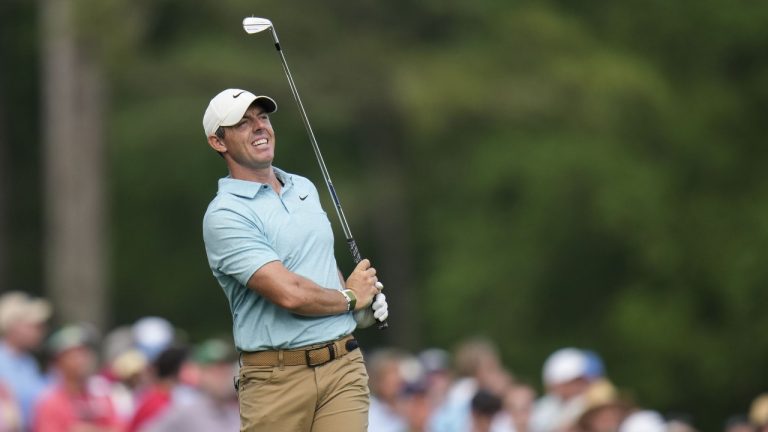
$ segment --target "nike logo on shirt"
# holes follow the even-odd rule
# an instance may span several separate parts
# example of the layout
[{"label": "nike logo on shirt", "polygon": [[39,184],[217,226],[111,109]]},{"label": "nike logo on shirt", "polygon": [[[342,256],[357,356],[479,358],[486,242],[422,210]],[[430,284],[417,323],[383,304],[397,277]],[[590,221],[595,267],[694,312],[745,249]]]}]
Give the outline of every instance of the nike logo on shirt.
[{"label": "nike logo on shirt", "polygon": [[308,197],[308,193],[307,195],[301,196],[299,196],[300,200],[302,200],[302,201],[306,199]]}]

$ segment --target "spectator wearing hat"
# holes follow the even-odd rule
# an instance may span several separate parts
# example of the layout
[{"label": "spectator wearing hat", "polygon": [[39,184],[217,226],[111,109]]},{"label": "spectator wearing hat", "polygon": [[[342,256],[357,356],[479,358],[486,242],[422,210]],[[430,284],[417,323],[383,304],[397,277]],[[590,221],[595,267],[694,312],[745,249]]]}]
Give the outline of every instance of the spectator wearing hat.
[{"label": "spectator wearing hat", "polygon": [[114,432],[119,430],[120,424],[108,393],[108,389],[95,386],[90,380],[97,369],[97,359],[94,347],[96,342],[95,333],[90,327],[82,325],[69,325],[55,332],[49,340],[49,346],[55,378],[54,385],[44,393],[34,410],[33,425],[33,432]]},{"label": "spectator wearing hat", "polygon": [[130,421],[137,407],[138,398],[145,386],[149,381],[148,361],[144,353],[136,349],[128,349],[115,357],[108,365],[108,369],[104,371],[104,380],[109,387],[112,400],[119,417],[124,423]]},{"label": "spectator wearing hat", "polygon": [[109,387],[112,401],[121,422],[126,423],[130,421],[136,409],[138,397],[150,382],[149,361],[146,354],[138,348],[131,326],[120,326],[109,331],[101,341],[101,354],[102,368],[98,375],[105,386]]},{"label": "spectator wearing hat", "polygon": [[16,401],[22,413],[22,422],[25,428],[30,424],[32,409],[47,385],[47,381],[41,372],[38,363],[32,353],[40,347],[44,339],[46,329],[45,324],[51,314],[51,305],[44,299],[31,297],[24,293],[15,291],[4,294],[0,299],[0,332],[2,336],[0,343],[0,380],[5,386],[7,391]]},{"label": "spectator wearing hat", "polygon": [[197,367],[197,387],[201,395],[189,404],[174,404],[143,430],[147,432],[171,432],[182,431],[189,432],[234,431],[239,430],[240,423],[239,408],[232,380],[236,366],[236,353],[231,345],[219,339],[211,339],[199,345],[194,351],[192,358]]},{"label": "spectator wearing hat", "polygon": [[609,432],[616,431],[627,416],[631,413],[633,408],[631,403],[624,397],[623,397],[612,383],[606,379],[602,378],[591,383],[584,396],[584,411],[579,417],[576,423],[580,432]]},{"label": "spectator wearing hat", "polygon": [[154,376],[154,382],[150,387],[140,398],[137,409],[126,430],[128,432],[139,432],[149,425],[168,409],[172,405],[174,389],[179,385],[179,378],[181,370],[188,356],[188,348],[179,346],[172,346],[167,348],[159,354],[152,364]]},{"label": "spectator wearing hat", "polygon": [[584,394],[595,377],[592,373],[592,362],[589,355],[580,349],[572,348],[563,348],[552,353],[545,362],[543,370],[543,378],[546,394],[537,400],[532,413],[530,426],[532,432],[559,432],[567,429],[583,411],[585,406]]}]

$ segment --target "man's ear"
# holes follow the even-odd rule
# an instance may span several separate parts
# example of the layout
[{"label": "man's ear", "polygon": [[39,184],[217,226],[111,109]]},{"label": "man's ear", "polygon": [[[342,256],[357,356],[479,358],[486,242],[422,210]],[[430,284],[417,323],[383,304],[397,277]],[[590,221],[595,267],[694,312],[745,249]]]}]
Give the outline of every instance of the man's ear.
[{"label": "man's ear", "polygon": [[224,143],[219,137],[215,135],[212,135],[208,137],[208,142],[209,146],[219,153],[224,153],[227,151],[226,147]]}]

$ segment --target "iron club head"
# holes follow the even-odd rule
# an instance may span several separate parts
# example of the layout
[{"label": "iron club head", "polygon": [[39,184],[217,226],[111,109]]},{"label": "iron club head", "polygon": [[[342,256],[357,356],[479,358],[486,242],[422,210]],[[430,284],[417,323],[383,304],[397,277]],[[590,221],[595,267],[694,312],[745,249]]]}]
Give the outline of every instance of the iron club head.
[{"label": "iron club head", "polygon": [[257,17],[247,17],[243,19],[243,27],[247,34],[251,34],[258,33],[263,31],[272,27],[272,23],[269,19]]}]

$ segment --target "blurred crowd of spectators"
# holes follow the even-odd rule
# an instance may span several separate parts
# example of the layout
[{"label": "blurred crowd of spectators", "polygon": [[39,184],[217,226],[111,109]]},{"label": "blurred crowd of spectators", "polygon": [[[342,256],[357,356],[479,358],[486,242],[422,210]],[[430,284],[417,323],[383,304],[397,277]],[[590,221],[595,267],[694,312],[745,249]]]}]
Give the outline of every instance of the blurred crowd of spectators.
[{"label": "blurred crowd of spectators", "polygon": [[[697,432],[696,427],[682,415],[667,416],[636,403],[609,380],[601,357],[593,351],[569,347],[556,350],[543,362],[542,373],[543,394],[539,394],[531,383],[521,382],[502,365],[496,346],[490,341],[480,338],[463,341],[452,353],[439,349],[430,349],[414,354],[392,349],[377,350],[366,356],[372,393],[369,432]],[[721,430],[725,432],[768,432],[768,394],[757,397],[753,402],[748,415],[736,415],[726,421]]]},{"label": "blurred crowd of spectators", "polygon": [[[0,432],[108,432],[239,431],[239,412],[233,382],[237,367],[237,355],[228,339],[210,339],[191,346],[169,321],[159,317],[144,317],[129,326],[116,328],[100,339],[93,328],[84,323],[63,326],[48,334],[47,323],[53,313],[48,301],[19,292],[9,292],[0,298]],[[482,338],[464,341],[452,352],[434,348],[415,353],[389,348],[366,352],[371,398],[369,432],[690,432],[696,429],[682,418],[666,418],[658,412],[636,404],[611,383],[598,353],[571,347],[557,350],[542,363],[542,394],[538,394],[535,384],[522,382],[503,366],[495,344]],[[730,417],[722,427],[724,432],[768,432],[768,394],[755,398],[747,415]]]},{"label": "blurred crowd of spectators", "polygon": [[[183,336],[165,319],[158,317],[143,317],[130,326],[117,328],[100,339],[94,328],[82,323],[66,325],[48,334],[47,324],[52,312],[49,302],[17,291],[0,295],[0,432],[118,432],[239,431],[239,415],[233,380],[237,365],[237,356],[230,342],[213,338],[194,345],[186,344]],[[41,357],[45,359],[42,365],[37,361]]]}]

